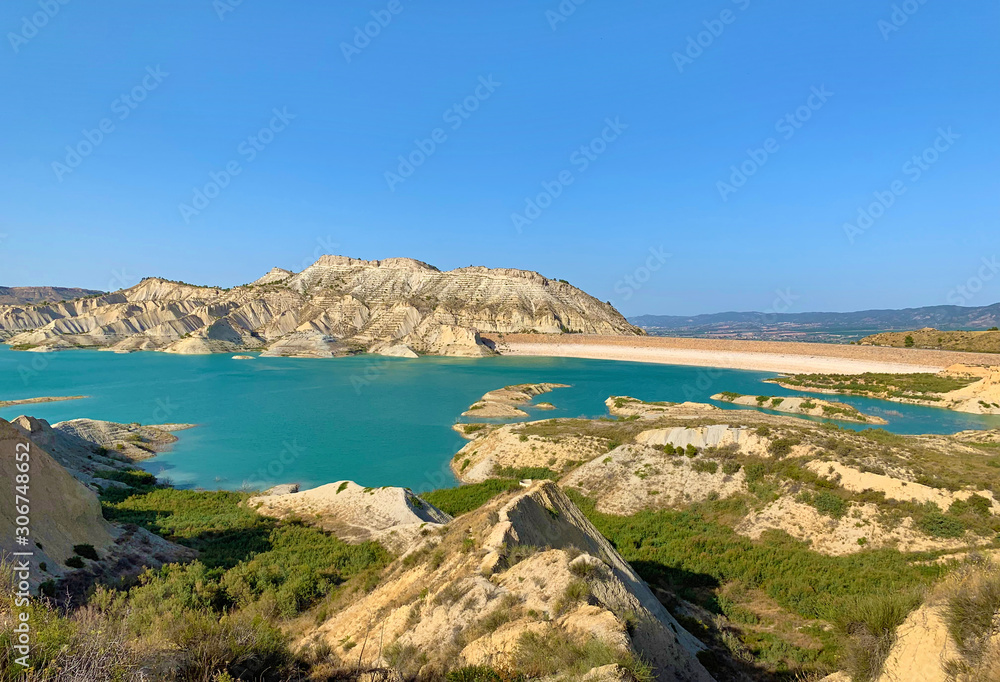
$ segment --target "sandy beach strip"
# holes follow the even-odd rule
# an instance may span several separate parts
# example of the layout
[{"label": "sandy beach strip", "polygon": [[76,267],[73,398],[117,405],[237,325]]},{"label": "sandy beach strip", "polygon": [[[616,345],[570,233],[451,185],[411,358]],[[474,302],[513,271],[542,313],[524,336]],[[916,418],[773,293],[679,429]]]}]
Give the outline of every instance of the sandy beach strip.
[{"label": "sandy beach strip", "polygon": [[483,338],[493,341],[502,355],[526,356],[569,357],[725,368],[785,373],[821,373],[856,374],[868,372],[889,373],[935,373],[955,364],[1000,364],[1000,356],[988,354],[796,342],[752,341],[666,337],[626,337],[575,335],[509,334],[482,334]]}]

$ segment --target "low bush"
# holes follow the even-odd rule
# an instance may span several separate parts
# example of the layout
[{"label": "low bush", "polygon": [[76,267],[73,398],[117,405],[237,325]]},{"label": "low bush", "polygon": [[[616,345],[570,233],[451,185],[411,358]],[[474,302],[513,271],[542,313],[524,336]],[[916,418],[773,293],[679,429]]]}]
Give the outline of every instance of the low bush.
[{"label": "low bush", "polygon": [[90,544],[78,544],[73,546],[74,555],[75,554],[86,559],[90,559],[95,561],[99,560],[99,556],[94,546]]},{"label": "low bush", "polygon": [[559,630],[551,630],[546,633],[524,632],[518,640],[512,657],[514,670],[531,679],[559,674],[575,679],[595,668],[607,665],[617,665],[626,670],[636,682],[651,682],[654,678],[650,666],[629,652],[623,652],[594,637],[578,640]]},{"label": "low bush", "polygon": [[521,480],[525,479],[544,480],[557,480],[559,476],[557,473],[546,467],[522,467],[518,468],[510,467],[499,467],[494,472],[496,477],[502,479],[508,479]]},{"label": "low bush", "polygon": [[982,562],[962,570],[946,588],[944,616],[951,637],[958,649],[965,667],[977,670],[985,658],[989,657],[991,646],[994,656],[1000,654],[1000,642],[991,642],[1000,629],[997,618],[1000,613],[1000,567],[990,563]]},{"label": "low bush", "polygon": [[490,479],[480,483],[465,485],[453,488],[442,489],[420,495],[423,499],[451,516],[458,516],[479,508],[500,494],[518,489],[519,485],[518,480],[510,479]]},{"label": "low bush", "polygon": [[857,597],[845,603],[843,611],[835,621],[837,629],[846,643],[842,661],[854,682],[869,682],[878,678],[882,672],[884,662],[896,639],[896,630],[910,612],[920,604],[922,599],[920,592],[915,589],[902,592]]}]

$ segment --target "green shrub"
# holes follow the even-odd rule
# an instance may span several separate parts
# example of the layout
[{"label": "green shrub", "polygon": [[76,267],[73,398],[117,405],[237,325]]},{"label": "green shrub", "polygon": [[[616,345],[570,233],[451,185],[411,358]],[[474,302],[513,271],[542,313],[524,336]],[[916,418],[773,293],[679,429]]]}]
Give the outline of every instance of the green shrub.
[{"label": "green shrub", "polygon": [[751,462],[746,464],[745,469],[745,477],[748,482],[757,482],[763,479],[767,472],[767,468],[765,464],[757,462]]},{"label": "green shrub", "polygon": [[814,494],[807,492],[801,495],[802,500],[813,507],[821,513],[836,519],[842,518],[846,513],[850,505],[845,500],[830,492],[822,491]]},{"label": "green shrub", "polygon": [[74,554],[84,558],[96,561],[100,559],[94,546],[90,544],[78,544],[73,546]]},{"label": "green shrub", "polygon": [[525,479],[546,480],[557,480],[559,476],[557,473],[546,467],[499,467],[494,472],[496,476],[501,479],[508,479],[521,480]]},{"label": "green shrub", "polygon": [[700,459],[692,462],[692,469],[697,472],[713,474],[717,473],[718,469],[718,465],[717,461]]},{"label": "green shrub", "polygon": [[776,458],[781,458],[787,456],[791,451],[794,446],[800,443],[799,439],[793,438],[781,438],[771,441],[768,447],[768,450],[771,455]]},{"label": "green shrub", "polygon": [[505,678],[492,668],[485,666],[468,666],[448,672],[445,678],[446,682],[505,682]]},{"label": "green shrub", "polygon": [[83,559],[79,556],[75,555],[70,557],[64,562],[67,567],[78,569],[83,568],[85,565]]},{"label": "green shrub", "polygon": [[918,518],[917,523],[918,528],[927,534],[933,537],[944,538],[958,538],[964,535],[965,531],[965,527],[961,520],[949,515],[944,514],[935,509],[924,514]]},{"label": "green shrub", "polygon": [[566,676],[570,679],[576,679],[595,668],[607,665],[619,665],[637,682],[651,682],[654,678],[650,667],[628,651],[624,652],[592,636],[582,640],[577,640],[560,630],[551,630],[543,634],[529,631],[522,634],[518,640],[512,657],[515,670],[530,679],[534,679],[558,674]]},{"label": "green shrub", "polygon": [[430,492],[422,495],[423,499],[451,516],[458,516],[479,508],[498,495],[510,491],[519,489],[519,480],[490,479],[484,482]]},{"label": "green shrub", "polygon": [[949,515],[959,516],[965,513],[972,513],[984,518],[988,518],[992,516],[992,505],[991,500],[981,495],[973,494],[966,500],[957,499],[953,502],[948,511]]},{"label": "green shrub", "polygon": [[140,469],[133,469],[119,470],[104,470],[98,471],[93,474],[95,478],[99,478],[107,480],[112,480],[124,483],[134,488],[141,488],[155,486],[157,481],[154,475]]}]

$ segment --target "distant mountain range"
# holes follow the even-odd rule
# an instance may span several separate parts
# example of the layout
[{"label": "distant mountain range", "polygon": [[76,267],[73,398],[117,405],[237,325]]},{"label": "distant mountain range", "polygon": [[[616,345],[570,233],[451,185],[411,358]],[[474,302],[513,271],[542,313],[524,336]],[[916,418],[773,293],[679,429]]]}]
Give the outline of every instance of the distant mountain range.
[{"label": "distant mountain range", "polygon": [[873,333],[888,331],[903,331],[931,327],[943,330],[985,330],[1000,324],[1000,303],[979,307],[965,307],[946,305],[896,310],[871,310],[843,313],[824,312],[771,314],[758,312],[730,312],[689,316],[645,315],[629,318],[629,322],[646,330],[649,334],[738,338],[799,339],[826,341],[843,341],[856,340]]},{"label": "distant mountain range", "polygon": [[105,293],[100,291],[85,289],[42,286],[28,287],[6,287],[0,286],[0,305],[11,305],[36,304],[44,302],[52,303]]}]

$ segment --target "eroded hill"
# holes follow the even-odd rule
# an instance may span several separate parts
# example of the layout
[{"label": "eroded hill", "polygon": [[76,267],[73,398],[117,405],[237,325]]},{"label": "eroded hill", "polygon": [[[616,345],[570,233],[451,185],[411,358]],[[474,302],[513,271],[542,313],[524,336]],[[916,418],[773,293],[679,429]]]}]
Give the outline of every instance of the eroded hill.
[{"label": "eroded hill", "polygon": [[418,353],[469,356],[486,355],[494,352],[480,340],[479,331],[502,332],[532,331],[541,333],[640,334],[611,305],[599,301],[572,286],[529,271],[472,267],[443,272],[422,262],[405,258],[365,261],[338,256],[325,256],[298,274],[275,269],[253,283],[228,290],[196,286],[154,278],[118,292],[49,305],[25,305],[0,308],[0,336],[18,350],[46,350],[83,347],[120,351],[155,350],[188,354],[261,350],[270,355],[328,357],[362,350],[402,356]]}]

